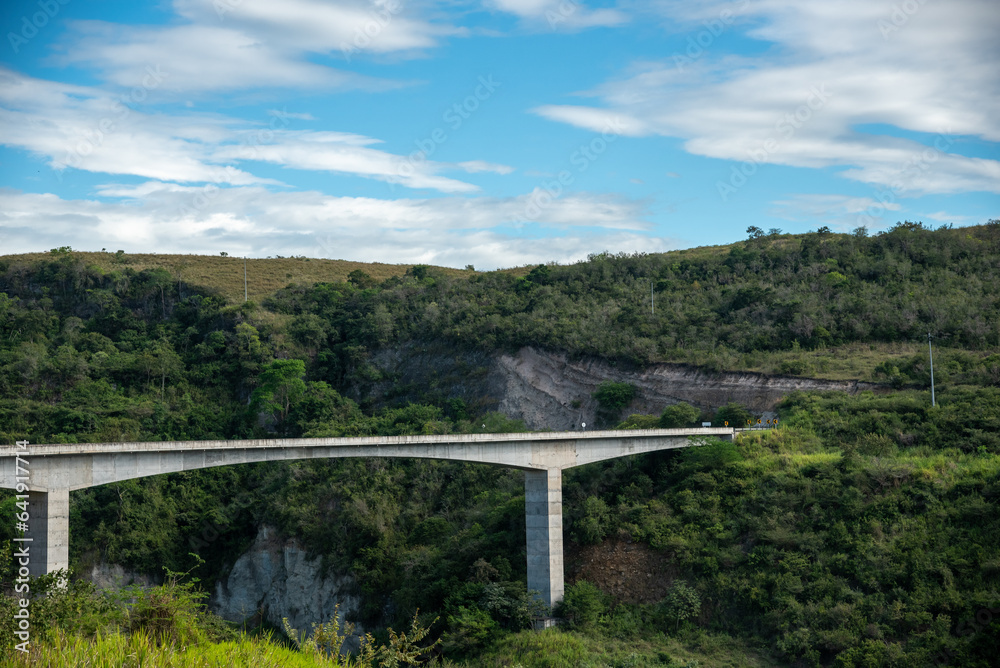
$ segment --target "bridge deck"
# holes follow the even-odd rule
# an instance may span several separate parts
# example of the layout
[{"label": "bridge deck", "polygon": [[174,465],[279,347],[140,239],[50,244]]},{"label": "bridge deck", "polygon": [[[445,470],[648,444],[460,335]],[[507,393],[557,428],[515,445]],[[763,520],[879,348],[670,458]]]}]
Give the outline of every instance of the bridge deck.
[{"label": "bridge deck", "polygon": [[[551,432],[491,433],[435,435],[365,436],[273,439],[120,442],[57,444],[29,444],[28,450],[32,456],[44,456],[184,451],[322,447],[467,445],[507,443],[537,443],[575,441],[594,441],[612,438],[619,439],[632,439],[658,437],[730,436],[742,429],[712,428],[573,431]],[[0,458],[25,452],[14,445],[0,445]]]},{"label": "bridge deck", "polygon": [[29,570],[35,576],[68,566],[69,516],[70,491],[129,479],[220,466],[258,462],[347,457],[377,457],[426,458],[484,463],[525,470],[525,504],[528,584],[550,608],[563,597],[562,493],[561,484],[562,470],[599,461],[693,445],[691,438],[714,436],[732,440],[737,432],[732,428],[699,428],[689,429],[621,430],[441,435],[372,436],[360,437],[62,444],[14,445],[0,446],[0,486],[27,493],[31,516],[27,539],[33,547]]}]

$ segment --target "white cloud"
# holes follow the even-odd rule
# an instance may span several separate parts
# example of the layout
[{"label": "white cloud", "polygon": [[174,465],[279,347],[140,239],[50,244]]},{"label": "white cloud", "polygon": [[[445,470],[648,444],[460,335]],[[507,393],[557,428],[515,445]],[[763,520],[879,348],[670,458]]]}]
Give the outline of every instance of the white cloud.
[{"label": "white cloud", "polygon": [[[68,167],[94,172],[135,175],[148,178],[184,181],[214,181],[237,184],[267,182],[232,166],[227,169],[205,160],[205,143],[221,141],[231,134],[225,121],[216,117],[171,117],[149,113],[136,95],[114,96],[100,90],[30,78],[0,67],[0,144],[20,148],[47,158],[51,166],[61,171]],[[146,96],[155,95],[155,87],[143,89]]]},{"label": "white cloud", "polygon": [[814,223],[818,221],[828,224],[841,231],[847,231],[863,225],[869,225],[872,219],[882,217],[886,211],[898,211],[902,208],[900,204],[892,202],[881,202],[870,197],[860,197],[832,194],[798,194],[787,199],[774,201],[769,214],[788,220]]},{"label": "white cloud", "polygon": [[382,90],[402,84],[310,62],[310,56],[332,56],[347,63],[364,54],[416,55],[437,45],[442,37],[466,35],[467,30],[446,24],[433,23],[418,15],[421,5],[395,0],[368,2],[361,0],[284,0],[280,3],[269,0],[175,0],[174,7],[182,21],[160,26],[138,26],[96,21],[71,21],[69,39],[53,62],[64,65],[81,65],[97,69],[107,81],[123,87],[139,86],[146,66],[158,67],[169,74],[162,90],[189,96],[193,94],[274,87],[319,90]]},{"label": "white cloud", "polygon": [[511,198],[457,198],[384,200],[356,197],[332,197],[316,192],[276,193],[257,186],[206,189],[169,183],[149,182],[134,186],[108,185],[99,189],[98,195],[120,201],[68,200],[49,194],[33,194],[0,188],[0,227],[5,253],[29,252],[68,244],[83,251],[101,248],[150,249],[171,253],[246,254],[251,256],[300,254],[382,262],[427,262],[461,267],[471,262],[483,268],[580,259],[592,252],[642,249],[653,253],[676,247],[675,241],[636,232],[647,227],[640,205],[620,198],[591,195],[564,196],[541,207],[530,233],[518,222],[535,193]]},{"label": "white cloud", "polygon": [[971,216],[952,214],[945,211],[937,211],[937,212],[925,214],[921,217],[945,223],[967,223],[976,220]]},{"label": "white cloud", "polygon": [[445,192],[473,192],[479,189],[475,185],[438,175],[436,172],[449,166],[424,159],[415,160],[365,146],[379,141],[367,137],[330,132],[304,132],[274,131],[268,144],[253,143],[229,144],[214,150],[213,157],[219,161],[243,161],[252,160],[269,162],[296,169],[327,171],[356,175],[400,184],[412,188],[430,188]]},{"label": "white cloud", "polygon": [[574,31],[598,27],[615,27],[629,22],[629,16],[620,10],[603,8],[597,9],[589,9],[579,0],[491,0],[487,5],[500,11],[518,16],[527,25],[559,31]]},{"label": "white cloud", "polygon": [[98,70],[107,81],[125,88],[141,86],[147,67],[159,68],[165,75],[162,91],[189,96],[193,94],[272,87],[318,89],[358,89],[379,90],[400,85],[305,61],[301,56],[301,51],[290,46],[282,46],[262,37],[226,27],[201,25],[166,26],[147,28],[90,21],[74,23],[76,38],[63,56],[54,59],[58,64],[84,66]]},{"label": "white cloud", "polygon": [[650,130],[646,123],[636,117],[621,110],[607,110],[580,106],[564,105],[543,105],[531,111],[549,119],[568,123],[595,132],[637,137],[649,134]]},{"label": "white cloud", "polygon": [[273,109],[269,109],[268,114],[277,118],[291,118],[299,120],[312,121],[317,120],[312,114],[306,113],[286,112],[288,111]]},{"label": "white cloud", "polygon": [[[969,135],[991,142],[1000,141],[1000,118],[991,111],[1000,107],[1000,80],[994,72],[1000,49],[995,37],[1000,31],[1000,14],[993,3],[977,0],[919,4],[917,11],[893,18],[893,7],[856,0],[840,3],[763,0],[730,4],[741,13],[727,30],[745,30],[752,37],[774,43],[773,49],[753,58],[730,57],[709,31],[701,49],[656,64],[636,63],[624,79],[608,82],[592,92],[603,100],[600,106],[541,106],[535,113],[593,131],[609,118],[627,119],[626,135],[662,135],[686,139],[685,149],[694,154],[728,160],[760,162],[810,168],[842,168],[842,176],[911,196],[929,193],[1000,192],[1000,162],[951,152],[955,135]],[[711,3],[694,15],[685,3],[658,3],[666,18],[685,22],[717,16],[726,3]],[[914,140],[864,132],[858,127],[884,124],[933,136],[934,149]]]},{"label": "white cloud", "polygon": [[457,163],[461,168],[470,173],[487,172],[491,172],[501,174],[509,174],[515,171],[514,168],[506,165],[496,164],[480,160],[474,160]]},{"label": "white cloud", "polygon": [[157,92],[155,86],[144,90],[143,101],[113,96],[99,89],[68,85],[27,77],[0,67],[0,144],[20,148],[47,158],[51,166],[61,172],[68,168],[117,175],[133,175],[155,180],[245,185],[256,183],[280,185],[277,181],[254,176],[243,166],[260,160],[294,169],[327,171],[375,179],[412,188],[428,188],[450,193],[478,191],[476,185],[438,174],[445,171],[512,173],[513,168],[477,159],[453,164],[421,159],[419,154],[404,157],[372,147],[382,141],[358,134],[328,131],[315,132],[286,129],[302,115],[272,109],[268,123],[255,123],[218,115],[167,115],[153,113],[151,101]]},{"label": "white cloud", "polygon": [[421,5],[405,0],[383,0],[376,2],[353,0],[283,0],[277,3],[270,0],[175,0],[174,6],[181,15],[198,24],[236,26],[243,30],[265,37],[273,43],[317,53],[333,53],[352,46],[372,52],[383,53],[424,49],[435,46],[442,36],[465,34],[463,30],[446,24],[436,24],[416,16]]}]

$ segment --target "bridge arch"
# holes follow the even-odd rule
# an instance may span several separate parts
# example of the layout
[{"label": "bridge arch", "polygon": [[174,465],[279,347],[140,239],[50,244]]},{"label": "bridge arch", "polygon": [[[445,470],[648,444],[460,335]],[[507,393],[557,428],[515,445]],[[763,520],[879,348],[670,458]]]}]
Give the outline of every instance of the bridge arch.
[{"label": "bridge arch", "polygon": [[28,531],[22,544],[30,548],[29,569],[34,576],[68,567],[69,491],[141,477],[238,464],[324,458],[359,457],[423,458],[491,464],[524,470],[528,588],[538,591],[549,608],[562,599],[564,588],[562,520],[562,470],[609,459],[696,445],[700,436],[732,440],[736,430],[729,428],[693,429],[617,430],[613,431],[391,436],[78,444],[53,444],[0,447],[0,487],[26,492],[29,505]]}]

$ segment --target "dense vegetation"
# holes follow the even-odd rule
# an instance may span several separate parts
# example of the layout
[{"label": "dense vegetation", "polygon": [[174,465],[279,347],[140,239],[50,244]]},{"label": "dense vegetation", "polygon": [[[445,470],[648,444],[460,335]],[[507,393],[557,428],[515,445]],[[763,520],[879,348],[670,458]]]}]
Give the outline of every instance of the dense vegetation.
[{"label": "dense vegetation", "polygon": [[[358,396],[356,391],[381,373],[368,360],[378,348],[424,342],[482,350],[535,345],[638,363],[681,360],[716,369],[753,368],[769,354],[784,373],[809,373],[807,353],[865,350],[866,377],[896,390],[889,394],[796,393],[779,405],[781,429],[744,435],[735,445],[716,443],[681,453],[663,453],[567,471],[564,480],[567,539],[579,546],[635,541],[672,560],[669,591],[660,602],[625,603],[582,581],[566,592],[566,630],[536,634],[525,631],[536,611],[525,587],[523,480],[516,471],[435,461],[335,460],[220,468],[138,480],[72,492],[71,561],[80,568],[101,559],[153,574],[193,569],[209,589],[265,523],[299,540],[330,569],[355,575],[364,604],[358,619],[367,628],[406,628],[419,607],[447,659],[478,665],[686,665],[768,665],[776,661],[845,666],[932,665],[987,666],[996,654],[1000,570],[1000,225],[932,230],[904,222],[886,234],[759,236],[727,248],[656,255],[596,256],[573,266],[539,266],[527,272],[449,273],[421,265],[380,282],[358,269],[345,282],[288,286],[258,305],[232,303],[165,270],[90,266],[66,248],[41,261],[0,258],[0,439],[63,442],[288,436],[512,431],[524,426],[456,398],[446,387],[415,396],[412,389],[381,397]],[[733,404],[713,413],[677,404],[654,416],[631,416],[624,427],[679,426],[703,419],[742,419],[746,410]],[[883,348],[920,341],[931,330],[945,343],[934,351],[938,406],[930,407],[925,353],[882,354]],[[607,420],[620,420],[635,388],[610,383],[597,392]],[[650,281],[656,293],[656,315],[648,311]]]},{"label": "dense vegetation", "polygon": [[[521,278],[502,271],[475,275],[467,279],[450,279],[429,268],[416,267],[407,278],[390,279],[377,291],[345,298],[339,285],[283,290],[266,303],[270,309],[301,318],[303,328],[314,314],[328,325],[323,331],[334,343],[346,337],[370,347],[402,340],[438,338],[460,345],[487,348],[533,345],[637,361],[681,360],[721,368],[737,368],[760,352],[841,345],[852,342],[888,342],[921,340],[929,330],[956,347],[980,351],[1000,345],[1000,223],[974,228],[928,230],[914,223],[903,223],[879,236],[815,234],[755,238],[728,248],[660,255],[592,255],[587,262],[566,266],[540,265]],[[652,282],[657,308],[652,314],[649,301]]]}]

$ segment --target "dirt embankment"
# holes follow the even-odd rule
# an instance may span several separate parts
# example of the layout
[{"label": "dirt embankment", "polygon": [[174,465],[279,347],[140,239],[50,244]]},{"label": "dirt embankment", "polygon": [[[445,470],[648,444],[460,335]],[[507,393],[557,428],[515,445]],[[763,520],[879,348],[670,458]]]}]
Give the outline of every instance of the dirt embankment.
[{"label": "dirt embankment", "polygon": [[658,602],[667,595],[677,573],[673,560],[666,554],[655,551],[643,544],[609,539],[599,544],[590,546],[578,546],[567,541],[565,557],[567,585],[584,580],[596,586],[616,602],[633,604]]},{"label": "dirt embankment", "polygon": [[509,416],[524,420],[530,429],[567,430],[577,428],[584,422],[594,424],[598,406],[591,395],[603,381],[628,382],[637,388],[636,398],[622,413],[660,413],[666,405],[684,401],[703,409],[715,409],[731,401],[739,402],[756,412],[769,413],[784,395],[795,390],[839,390],[851,393],[866,389],[881,391],[883,386],[859,381],[835,381],[750,373],[714,373],[679,364],[658,364],[643,368],[631,367],[596,357],[572,359],[566,354],[525,347],[513,354],[503,353],[490,354],[410,345],[403,348],[383,349],[373,356],[372,362],[384,375],[384,379],[367,387],[358,387],[358,395],[385,396],[394,388],[404,387],[414,400],[427,391],[464,399],[470,406],[490,410],[499,410]]}]

